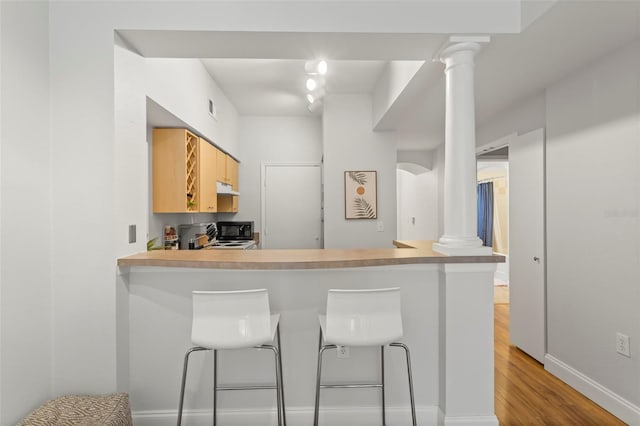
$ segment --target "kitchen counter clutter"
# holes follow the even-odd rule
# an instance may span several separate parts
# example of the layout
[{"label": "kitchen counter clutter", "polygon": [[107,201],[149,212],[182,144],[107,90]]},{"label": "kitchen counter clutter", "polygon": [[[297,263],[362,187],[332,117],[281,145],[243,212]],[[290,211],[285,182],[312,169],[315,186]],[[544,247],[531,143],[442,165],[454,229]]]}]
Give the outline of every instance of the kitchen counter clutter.
[{"label": "kitchen counter clutter", "polygon": [[412,241],[394,241],[395,246],[403,248],[357,249],[316,249],[274,250],[231,250],[227,251],[209,250],[150,251],[136,254],[118,259],[118,266],[146,266],[227,269],[317,269],[416,264],[489,263],[504,263],[504,257],[499,255],[485,256],[449,256],[434,252],[431,248],[433,241]]}]

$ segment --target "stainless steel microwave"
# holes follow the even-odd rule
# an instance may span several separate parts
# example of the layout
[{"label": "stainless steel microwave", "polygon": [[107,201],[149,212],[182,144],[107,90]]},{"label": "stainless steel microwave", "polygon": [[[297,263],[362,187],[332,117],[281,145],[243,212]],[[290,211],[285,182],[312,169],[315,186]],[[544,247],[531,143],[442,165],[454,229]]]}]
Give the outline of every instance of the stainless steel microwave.
[{"label": "stainless steel microwave", "polygon": [[254,225],[253,221],[228,221],[226,222],[217,222],[218,240],[222,241],[235,240],[253,240],[253,233]]}]

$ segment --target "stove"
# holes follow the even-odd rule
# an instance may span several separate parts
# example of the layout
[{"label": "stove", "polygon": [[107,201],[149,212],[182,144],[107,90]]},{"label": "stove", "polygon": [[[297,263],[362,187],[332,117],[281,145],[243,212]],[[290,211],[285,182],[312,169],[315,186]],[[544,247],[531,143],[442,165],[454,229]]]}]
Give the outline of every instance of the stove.
[{"label": "stove", "polygon": [[256,242],[253,240],[219,240],[204,247],[207,249],[234,249],[238,250],[253,249],[257,248]]}]

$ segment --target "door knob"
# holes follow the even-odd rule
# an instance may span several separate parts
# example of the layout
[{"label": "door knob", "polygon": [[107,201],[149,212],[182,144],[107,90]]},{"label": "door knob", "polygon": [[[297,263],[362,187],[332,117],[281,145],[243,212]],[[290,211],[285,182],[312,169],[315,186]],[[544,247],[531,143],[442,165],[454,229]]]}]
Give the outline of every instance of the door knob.
[{"label": "door knob", "polygon": [[540,263],[540,258],[536,256],[534,256],[533,259],[535,261],[538,263]]}]

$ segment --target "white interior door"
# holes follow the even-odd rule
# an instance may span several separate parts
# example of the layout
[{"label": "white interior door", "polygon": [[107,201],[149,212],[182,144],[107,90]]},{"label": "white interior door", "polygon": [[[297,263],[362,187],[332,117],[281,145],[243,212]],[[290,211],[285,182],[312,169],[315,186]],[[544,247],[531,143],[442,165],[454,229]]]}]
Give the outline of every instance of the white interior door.
[{"label": "white interior door", "polygon": [[322,248],[322,177],[320,164],[264,164],[262,176],[263,195],[262,200],[262,248],[277,249],[310,248]]},{"label": "white interior door", "polygon": [[509,246],[510,266],[509,270],[510,300],[510,342],[543,364],[546,351],[546,304],[545,265],[545,239],[544,142],[544,129],[539,129],[517,137],[509,146]]}]

